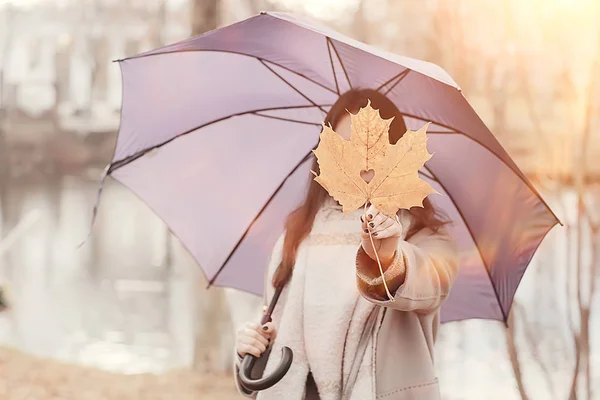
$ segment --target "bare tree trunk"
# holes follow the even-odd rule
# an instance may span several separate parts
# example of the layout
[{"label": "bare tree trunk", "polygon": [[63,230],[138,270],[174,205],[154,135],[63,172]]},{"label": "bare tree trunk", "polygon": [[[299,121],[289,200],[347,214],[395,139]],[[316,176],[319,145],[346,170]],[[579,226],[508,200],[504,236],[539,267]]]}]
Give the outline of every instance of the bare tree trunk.
[{"label": "bare tree trunk", "polygon": [[[4,119],[3,115],[4,111],[0,105],[0,220],[2,223],[3,230],[6,231],[9,211],[8,203],[9,199],[8,198],[9,184],[11,176],[10,164],[8,158],[7,143],[6,145],[5,134],[3,125]],[[2,83],[1,70],[0,72],[0,86]],[[3,234],[0,230],[0,239]]]},{"label": "bare tree trunk", "polygon": [[159,5],[158,10],[155,17],[155,22],[150,28],[150,33],[151,41],[153,48],[157,48],[163,46],[165,43],[164,30],[167,20],[167,13],[166,0],[162,0]]},{"label": "bare tree trunk", "polygon": [[[5,27],[7,31],[2,48],[3,48],[0,63],[0,218],[4,232],[11,228],[7,223],[8,215],[10,211],[8,205],[8,196],[9,184],[11,177],[11,170],[7,147],[5,128],[8,111],[8,106],[5,100],[5,73],[11,51],[12,40],[14,35],[14,29],[12,29],[13,21],[13,13],[12,7],[9,3],[5,12],[6,18],[6,23]],[[3,236],[0,230],[0,238]]]},{"label": "bare tree trunk", "polygon": [[515,315],[521,307],[515,300],[512,305],[508,320],[508,328],[505,332],[508,351],[511,364],[521,399],[524,400],[529,400],[525,386],[517,349],[515,340],[516,334],[516,319]]},{"label": "bare tree trunk", "polygon": [[[576,266],[576,295],[579,317],[579,330],[577,331],[574,325],[572,328],[575,351],[575,366],[569,396],[569,400],[577,400],[578,390],[578,383],[581,372],[583,347],[582,341],[584,334],[584,328],[586,309],[584,306],[582,294],[582,242],[583,206],[582,199],[583,195],[582,191],[583,189],[580,184],[577,188],[578,194],[578,215],[576,223],[577,234],[576,237],[576,250],[575,255],[577,259]],[[584,171],[579,171],[580,175]]]},{"label": "bare tree trunk", "polygon": [[[524,313],[520,311],[520,319],[519,323],[523,326],[524,333],[524,337],[527,343],[527,347],[531,350],[533,360],[535,360],[543,374],[543,377],[548,387],[549,392],[554,399],[556,391],[555,391],[551,372],[547,364],[542,357],[542,351],[540,351],[540,343],[539,339],[541,335],[537,334],[534,323],[528,321]],[[536,290],[540,295],[540,299],[543,294],[539,293],[542,289],[538,286]]]},{"label": "bare tree trunk", "polygon": [[[199,370],[207,372],[220,369],[219,355],[222,332],[228,331],[229,317],[223,293],[213,288],[206,293],[199,292],[198,297],[201,312],[198,316],[199,330],[196,334],[195,345],[194,367]],[[218,26],[219,0],[191,0],[191,24],[193,37],[214,29]]]},{"label": "bare tree trunk", "polygon": [[355,39],[365,43],[369,43],[369,30],[368,22],[365,17],[366,0],[360,0],[356,11],[353,18],[353,23],[352,23]]},{"label": "bare tree trunk", "polygon": [[192,36],[199,35],[205,32],[215,29],[218,25],[219,0],[191,0],[191,16]]},{"label": "bare tree trunk", "polygon": [[[583,254],[584,238],[583,225],[589,224],[590,218],[586,205],[588,171],[587,159],[591,136],[592,124],[596,107],[596,93],[598,85],[597,75],[600,70],[600,49],[598,49],[591,71],[591,81],[589,87],[587,102],[585,123],[579,149],[575,157],[576,173],[574,178],[577,195],[578,218],[577,223],[577,296],[580,320],[579,327],[579,335],[575,337],[576,357],[577,362],[571,385],[570,400],[577,398],[579,376],[584,371],[586,394],[591,397],[590,348],[589,334],[590,330],[590,317],[592,310],[592,301],[594,297],[596,288],[595,265],[590,265],[588,278],[583,280],[584,265]],[[583,298],[583,284],[588,284],[588,299]]]},{"label": "bare tree trunk", "polygon": [[268,6],[267,7],[267,2],[264,0],[248,0],[248,5],[252,14],[257,14],[263,11],[266,11],[267,8],[272,11],[275,9],[276,5],[272,4],[268,4]]},{"label": "bare tree trunk", "polygon": [[434,15],[434,27],[436,36],[436,40],[434,46],[440,49],[451,49],[451,51],[435,50],[431,60],[445,67],[465,93],[470,93],[472,88],[473,80],[469,78],[471,71],[470,59],[465,56],[471,53],[465,50],[464,17],[464,8],[462,0],[452,2],[448,2],[440,1]]},{"label": "bare tree trunk", "polygon": [[[598,283],[598,279],[600,279],[600,253],[599,249],[600,243],[600,223],[592,222],[591,224],[591,280],[594,282],[591,282],[592,288],[591,293],[590,304],[594,304],[594,298],[596,294],[596,290]],[[594,394],[592,389],[595,389],[591,386],[593,374],[591,372],[591,357],[587,357],[587,374],[586,378],[588,383],[587,389],[588,399],[592,399]],[[589,353],[592,354],[591,343],[590,345]]]}]

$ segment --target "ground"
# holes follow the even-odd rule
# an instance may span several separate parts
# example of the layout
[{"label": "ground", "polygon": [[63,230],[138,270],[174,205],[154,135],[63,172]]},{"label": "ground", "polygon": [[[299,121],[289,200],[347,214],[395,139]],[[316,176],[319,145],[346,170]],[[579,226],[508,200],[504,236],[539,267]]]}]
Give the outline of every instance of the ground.
[{"label": "ground", "polygon": [[230,400],[238,398],[230,375],[207,375],[188,370],[173,371],[163,375],[123,375],[77,365],[58,362],[54,360],[38,358],[9,348],[0,347],[0,399],[7,400],[51,400],[127,400],[131,399],[160,400],[164,399],[189,400],[207,399],[214,400]]}]

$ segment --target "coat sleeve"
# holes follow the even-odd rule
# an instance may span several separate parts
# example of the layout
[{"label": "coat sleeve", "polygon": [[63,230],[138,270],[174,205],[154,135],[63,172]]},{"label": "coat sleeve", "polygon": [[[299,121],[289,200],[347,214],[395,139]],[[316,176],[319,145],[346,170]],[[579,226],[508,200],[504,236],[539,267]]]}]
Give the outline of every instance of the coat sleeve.
[{"label": "coat sleeve", "polygon": [[[278,240],[274,246],[265,276],[265,283],[264,290],[265,294],[263,303],[268,304],[269,299],[274,295],[274,289],[271,283],[272,277],[282,258],[284,234]],[[239,393],[245,397],[252,398],[256,398],[257,392],[249,391],[242,386],[239,377],[239,370],[242,359],[234,348],[234,379],[236,387]],[[252,378],[257,379],[262,376],[270,353],[270,346],[258,361],[256,362],[252,372],[253,372]],[[262,308],[257,316],[257,323],[262,316]]]},{"label": "coat sleeve", "polygon": [[383,273],[390,292],[394,295],[395,301],[390,301],[387,296],[377,262],[369,257],[360,246],[357,255],[356,269],[357,275],[357,284],[360,294],[366,299],[376,304],[402,311],[413,311],[425,313],[437,310],[447,297],[458,273],[458,249],[456,243],[444,227],[435,232],[425,229],[419,231],[407,241],[400,241],[394,260]]}]

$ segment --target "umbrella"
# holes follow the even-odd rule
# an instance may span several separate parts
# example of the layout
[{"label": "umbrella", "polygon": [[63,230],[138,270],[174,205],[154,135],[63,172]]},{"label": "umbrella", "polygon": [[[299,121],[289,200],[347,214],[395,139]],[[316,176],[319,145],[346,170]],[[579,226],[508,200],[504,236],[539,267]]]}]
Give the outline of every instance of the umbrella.
[{"label": "umbrella", "polygon": [[272,246],[282,232],[285,216],[298,205],[306,190],[313,149],[317,143],[323,118],[339,95],[352,88],[374,88],[383,93],[397,105],[409,129],[416,129],[430,121],[428,149],[435,154],[420,173],[442,195],[431,199],[456,222],[452,228],[462,250],[461,270],[452,292],[441,310],[442,321],[482,318],[506,321],[515,291],[537,247],[558,219],[465,99],[459,87],[443,69],[433,64],[397,55],[355,41],[309,19],[282,13],[263,13],[247,20],[186,40],[119,61],[123,82],[123,100],[120,126],[114,157],[105,172],[137,194],[161,217],[199,263],[211,285],[227,286],[259,294],[264,290],[264,272]]}]

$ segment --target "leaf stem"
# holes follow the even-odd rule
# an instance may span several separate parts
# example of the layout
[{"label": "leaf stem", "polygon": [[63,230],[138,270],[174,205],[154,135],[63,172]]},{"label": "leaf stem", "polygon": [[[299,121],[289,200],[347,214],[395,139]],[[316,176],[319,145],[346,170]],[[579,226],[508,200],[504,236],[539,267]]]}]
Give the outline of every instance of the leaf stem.
[{"label": "leaf stem", "polygon": [[[381,263],[373,238],[372,234],[370,229],[368,229],[368,225],[367,223],[367,228],[372,247],[375,254],[378,265],[386,293],[390,301],[394,302],[396,300],[395,299],[390,292],[388,287],[386,281]],[[365,203],[364,210],[364,218],[366,222],[367,213],[366,215],[367,209],[367,203]]]}]

